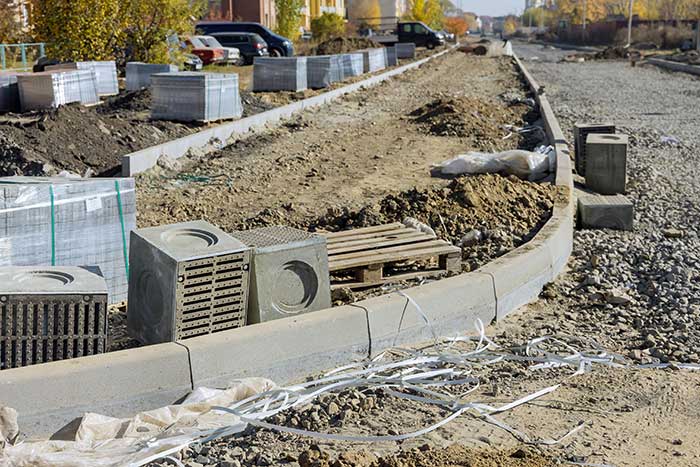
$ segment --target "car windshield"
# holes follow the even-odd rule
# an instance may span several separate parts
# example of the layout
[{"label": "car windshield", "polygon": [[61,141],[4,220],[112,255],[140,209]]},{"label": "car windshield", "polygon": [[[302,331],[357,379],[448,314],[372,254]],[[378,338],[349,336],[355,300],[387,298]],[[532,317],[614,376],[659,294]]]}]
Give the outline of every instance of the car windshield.
[{"label": "car windshield", "polygon": [[259,35],[257,34],[251,34],[251,38],[253,43],[265,43],[264,39]]},{"label": "car windshield", "polygon": [[206,48],[207,46],[197,37],[189,37],[188,40],[191,45],[195,48]]},{"label": "car windshield", "polygon": [[203,36],[199,38],[204,42],[207,47],[214,48],[221,48],[222,46],[220,42],[215,38],[210,36]]}]

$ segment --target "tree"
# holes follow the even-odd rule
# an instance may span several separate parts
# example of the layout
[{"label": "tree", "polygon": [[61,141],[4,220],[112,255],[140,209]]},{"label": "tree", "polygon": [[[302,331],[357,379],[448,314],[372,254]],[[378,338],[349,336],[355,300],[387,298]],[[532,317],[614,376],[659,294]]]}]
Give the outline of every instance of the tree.
[{"label": "tree", "polygon": [[447,31],[453,34],[457,37],[463,36],[468,30],[468,25],[466,19],[463,17],[446,17],[444,20],[444,26]]},{"label": "tree", "polygon": [[276,14],[276,20],[277,24],[276,29],[277,33],[287,38],[294,39],[298,38],[300,33],[299,29],[301,25],[301,10],[304,5],[304,0],[275,0]]},{"label": "tree", "polygon": [[379,0],[356,0],[348,5],[349,13],[349,17],[355,20],[359,20],[362,24],[370,26],[380,25],[381,20],[381,8]]},{"label": "tree", "polygon": [[202,16],[206,8],[206,3],[200,0],[196,1],[186,0],[121,0],[121,4],[124,11],[123,18],[126,22],[125,35],[125,43],[129,60],[160,63],[166,63],[171,59],[165,38],[173,34],[182,35],[192,34],[194,30],[194,19]]},{"label": "tree", "polygon": [[443,24],[444,16],[442,6],[439,0],[427,0],[425,8],[425,20],[426,24],[435,29],[441,29]]},{"label": "tree", "polygon": [[34,20],[34,33],[36,40],[47,43],[47,53],[50,57],[62,60],[103,60],[113,58],[116,50],[123,45],[124,20],[121,13],[120,0],[43,0],[38,2]]},{"label": "tree", "polygon": [[506,35],[511,35],[515,33],[518,27],[517,20],[514,16],[510,15],[505,19],[504,23],[504,27],[503,34]]},{"label": "tree", "polygon": [[311,30],[314,37],[315,38],[322,41],[334,37],[338,37],[343,35],[345,31],[345,23],[344,18],[336,14],[324,12],[320,17],[316,18],[311,21]]}]

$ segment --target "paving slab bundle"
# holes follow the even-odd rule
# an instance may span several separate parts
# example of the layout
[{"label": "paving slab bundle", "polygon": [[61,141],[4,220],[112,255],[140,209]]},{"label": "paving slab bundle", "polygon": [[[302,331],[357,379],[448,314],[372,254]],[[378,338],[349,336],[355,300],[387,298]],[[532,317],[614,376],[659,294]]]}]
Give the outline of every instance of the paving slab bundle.
[{"label": "paving slab bundle", "polygon": [[209,122],[225,119],[233,119],[242,117],[243,111],[239,89],[239,78],[237,74],[227,74],[192,72],[157,73],[151,76],[152,99],[151,118],[162,120],[191,121]]},{"label": "paving slab bundle", "polygon": [[47,66],[45,69],[46,71],[67,70],[91,70],[95,72],[97,83],[97,91],[99,96],[107,96],[119,94],[117,71],[115,61],[80,61]]},{"label": "paving slab bundle", "polygon": [[142,89],[149,88],[151,84],[151,77],[153,74],[164,73],[173,73],[178,71],[178,67],[174,65],[164,64],[155,64],[139,62],[128,62],[126,66],[126,91],[136,91]]},{"label": "paving slab bundle", "polygon": [[398,65],[398,61],[396,48],[394,47],[385,47],[385,53],[386,67],[390,67]]},{"label": "paving slab bundle", "polygon": [[285,226],[272,226],[252,230],[232,232],[232,236],[247,246],[253,248],[249,299],[248,306],[248,323],[258,323],[324,309],[331,307],[329,267],[326,239],[321,236]]},{"label": "paving slab bundle", "polygon": [[72,179],[61,177],[1,177],[0,182],[0,266],[98,266],[108,285],[110,302],[115,303],[127,299],[127,257],[129,232],[136,227],[136,207],[135,186],[133,178],[106,178]]},{"label": "paving slab bundle", "polygon": [[343,79],[362,75],[364,71],[364,59],[363,54],[359,53],[352,53],[348,54],[342,54],[341,59],[343,75]]},{"label": "paving slab bundle", "polygon": [[370,49],[362,50],[363,58],[364,63],[363,68],[364,73],[370,73],[378,71],[386,68],[386,58],[384,48],[376,48]]},{"label": "paving slab bundle", "polygon": [[80,103],[84,105],[91,105],[99,102],[95,72],[91,70],[76,70],[72,71],[51,71],[21,75],[17,75],[17,82],[21,108],[23,112],[34,110],[49,109],[72,103]]},{"label": "paving slab bundle", "polygon": [[416,57],[416,47],[415,43],[396,43],[395,47],[398,59],[412,59]]},{"label": "paving slab bundle", "polygon": [[19,94],[17,82],[17,75],[12,73],[0,73],[0,112],[16,112],[20,111],[20,107]]},{"label": "paving slab bundle", "polygon": [[37,266],[33,267],[0,267],[0,369],[15,368],[41,363],[104,353],[107,345],[108,322],[107,307],[108,298],[107,285],[98,272],[89,268]]},{"label": "paving slab bundle", "polygon": [[324,55],[322,56],[313,56],[307,57],[307,85],[309,88],[316,89],[329,87],[333,83],[343,80],[342,59],[340,55]]},{"label": "paving slab bundle", "polygon": [[308,85],[307,76],[307,57],[277,57],[273,58],[263,57],[257,57],[254,62],[253,83],[253,91],[301,91],[307,89]]}]

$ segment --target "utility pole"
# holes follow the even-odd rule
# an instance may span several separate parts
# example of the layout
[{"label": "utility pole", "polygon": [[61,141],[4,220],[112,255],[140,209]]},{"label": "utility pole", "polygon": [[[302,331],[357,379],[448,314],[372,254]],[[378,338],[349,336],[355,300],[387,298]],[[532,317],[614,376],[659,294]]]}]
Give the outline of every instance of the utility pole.
[{"label": "utility pole", "polygon": [[631,47],[632,29],[632,22],[633,8],[634,0],[630,0],[629,3],[629,8],[628,29],[628,34],[627,47]]}]

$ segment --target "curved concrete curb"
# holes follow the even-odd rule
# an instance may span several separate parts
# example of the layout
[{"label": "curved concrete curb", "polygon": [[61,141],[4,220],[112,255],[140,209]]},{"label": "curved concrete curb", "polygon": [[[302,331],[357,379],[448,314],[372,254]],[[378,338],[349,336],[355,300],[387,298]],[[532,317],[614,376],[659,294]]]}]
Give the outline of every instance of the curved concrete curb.
[{"label": "curved concrete curb", "polygon": [[683,63],[675,62],[667,60],[656,58],[646,58],[645,63],[652,64],[661,68],[667,69],[675,71],[683,72],[695,75],[700,75],[700,66]]},{"label": "curved concrete curb", "polygon": [[252,130],[276,123],[306,109],[320,106],[365,87],[375,86],[395,76],[420,66],[451,51],[452,47],[431,56],[346,86],[235,121],[223,124],[180,138],[125,155],[122,159],[122,176],[129,177],[154,167],[161,156],[167,156],[172,159],[177,159],[193,152],[204,154],[210,153],[221,149],[227,145],[230,139],[240,136]]},{"label": "curved concrete curb", "polygon": [[[254,375],[269,377],[280,383],[297,381],[305,375],[371,356],[391,346],[424,342],[436,335],[449,335],[473,328],[476,318],[487,324],[536,299],[543,285],[551,281],[564,269],[573,245],[573,184],[568,146],[545,95],[537,95],[549,138],[556,148],[557,163],[556,184],[559,190],[551,218],[531,241],[475,271],[348,305],[183,341],[16,369],[0,371],[0,403],[19,410],[22,432],[35,436],[50,434],[88,410],[115,416],[120,416],[172,403],[196,386],[225,386],[235,378]],[[516,57],[515,60],[535,93],[540,87]]]}]

